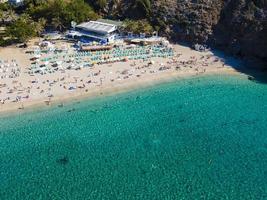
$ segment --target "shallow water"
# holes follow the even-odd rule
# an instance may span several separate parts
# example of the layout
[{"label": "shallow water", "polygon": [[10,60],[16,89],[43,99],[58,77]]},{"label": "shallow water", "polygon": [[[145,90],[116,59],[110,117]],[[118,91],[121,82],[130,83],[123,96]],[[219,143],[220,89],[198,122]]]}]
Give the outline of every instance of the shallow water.
[{"label": "shallow water", "polygon": [[0,117],[0,199],[95,199],[220,199],[231,199],[235,200],[254,199],[267,199],[267,85],[253,82],[242,76],[208,76],[182,80],[164,84],[149,88],[109,97],[87,101],[70,103],[62,108],[57,107],[29,112],[22,114]]}]

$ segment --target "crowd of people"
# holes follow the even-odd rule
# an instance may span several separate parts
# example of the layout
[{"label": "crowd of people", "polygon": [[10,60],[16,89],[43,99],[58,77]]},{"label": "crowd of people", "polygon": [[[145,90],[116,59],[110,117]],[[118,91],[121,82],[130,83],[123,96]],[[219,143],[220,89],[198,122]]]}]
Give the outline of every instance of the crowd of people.
[{"label": "crowd of people", "polygon": [[24,67],[18,67],[22,62],[11,60],[11,62],[1,62],[1,70],[2,68],[0,87],[0,108],[7,104],[21,105],[22,109],[24,102],[33,101],[39,101],[48,103],[56,99],[64,98],[66,96],[89,93],[93,91],[101,92],[103,89],[111,87],[115,88],[122,85],[132,84],[133,85],[144,80],[159,79],[163,76],[168,76],[174,74],[182,74],[189,73],[193,75],[204,73],[209,69],[220,68],[224,67],[224,62],[210,52],[199,52],[191,50],[188,48],[177,45],[173,50],[168,47],[158,46],[150,46],[144,47],[134,46],[102,51],[92,52],[80,52],[72,48],[67,48],[63,51],[44,52],[40,51],[37,53],[25,54],[20,51],[17,56],[24,60]]},{"label": "crowd of people", "polygon": [[21,102],[32,97],[34,99],[42,98],[50,101],[54,96],[77,90],[87,92],[91,89],[101,87],[104,85],[108,85],[112,83],[120,83],[127,79],[135,80],[143,76],[147,76],[150,74],[157,74],[166,72],[181,71],[190,71],[196,74],[203,73],[207,70],[206,69],[212,62],[216,62],[214,59],[207,57],[199,59],[192,57],[186,61],[179,60],[179,53],[176,57],[167,59],[165,63],[162,59],[155,59],[155,61],[145,61],[141,60],[135,61],[130,61],[130,65],[126,65],[123,63],[117,63],[117,68],[112,64],[107,64],[104,66],[99,65],[78,71],[72,70],[66,73],[58,73],[53,76],[34,76],[27,82],[13,81],[11,85],[4,84],[0,84],[0,94],[6,93],[0,96],[6,97],[0,99],[1,103],[3,104],[7,102]]},{"label": "crowd of people", "polygon": [[19,67],[19,66],[15,59],[14,59],[10,61],[8,60],[0,60],[0,77],[1,79],[8,78],[15,78],[20,76],[21,71],[21,67]]},{"label": "crowd of people", "polygon": [[162,57],[167,58],[173,56],[173,48],[161,45],[149,46],[135,46],[120,47],[114,48],[110,50],[103,50],[91,52],[80,51],[70,48],[64,51],[55,54],[47,53],[42,53],[39,51],[33,54],[31,66],[29,69],[29,74],[42,74],[53,73],[57,71],[65,72],[67,70],[80,70],[81,68],[90,67],[96,64],[114,63],[123,61],[134,60],[147,60],[153,58]]}]

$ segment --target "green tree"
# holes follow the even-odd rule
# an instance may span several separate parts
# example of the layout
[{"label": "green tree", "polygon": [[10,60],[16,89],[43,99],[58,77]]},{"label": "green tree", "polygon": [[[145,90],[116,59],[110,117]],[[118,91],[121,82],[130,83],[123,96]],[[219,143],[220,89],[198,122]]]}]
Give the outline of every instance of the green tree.
[{"label": "green tree", "polygon": [[52,27],[57,30],[62,31],[64,28],[65,30],[65,27],[61,19],[59,18],[61,17],[54,17],[51,22]]},{"label": "green tree", "polygon": [[11,8],[10,4],[7,2],[5,3],[0,3],[0,10],[5,11],[12,9]]},{"label": "green tree", "polygon": [[66,9],[66,19],[67,23],[71,23],[69,22],[74,21],[78,23],[89,20],[93,19],[97,19],[98,16],[97,15],[93,10],[88,4],[83,1],[85,0],[76,0],[71,3],[67,4]]},{"label": "green tree", "polygon": [[47,0],[24,0],[23,4],[24,4],[25,7],[29,7],[33,5],[33,6],[37,6],[43,4],[47,2]]},{"label": "green tree", "polygon": [[0,11],[0,25],[3,23],[4,19],[4,13],[1,9]]},{"label": "green tree", "polygon": [[10,21],[15,21],[17,18],[17,16],[14,10],[13,9],[9,9],[5,14],[4,18],[5,16],[5,20],[6,19]]},{"label": "green tree", "polygon": [[148,13],[151,11],[151,4],[150,0],[136,0],[135,2],[135,6],[139,7],[140,8],[144,9],[145,12]]},{"label": "green tree", "polygon": [[147,20],[128,20],[128,19],[124,21],[124,31],[132,32],[136,34],[142,33],[151,34],[152,34],[154,29],[153,28]]},{"label": "green tree", "polygon": [[35,36],[37,35],[36,28],[36,23],[31,19],[29,15],[25,14],[23,14],[13,23],[11,25],[7,26],[6,32],[6,36],[14,42],[27,42],[30,38]]},{"label": "green tree", "polygon": [[87,2],[92,6],[94,6],[92,7],[96,10],[100,10],[104,8],[107,4],[107,0],[86,0],[86,2]]},{"label": "green tree", "polygon": [[46,21],[44,18],[40,18],[36,24],[36,26],[35,30],[38,36],[41,35],[41,34],[43,31],[45,27]]},{"label": "green tree", "polygon": [[149,17],[151,12],[151,4],[150,0],[135,0],[134,4],[133,9],[138,12],[144,17]]},{"label": "green tree", "polygon": [[97,18],[97,14],[94,11],[88,4],[83,1],[85,0],[70,0],[66,1],[62,0],[52,0],[36,5],[34,3],[30,3],[28,4],[27,13],[29,13],[29,15],[33,17],[33,19],[37,21],[38,19],[43,18],[47,21],[46,25],[56,29],[61,31],[69,27],[70,27],[70,21],[74,21],[78,23],[88,20]]}]

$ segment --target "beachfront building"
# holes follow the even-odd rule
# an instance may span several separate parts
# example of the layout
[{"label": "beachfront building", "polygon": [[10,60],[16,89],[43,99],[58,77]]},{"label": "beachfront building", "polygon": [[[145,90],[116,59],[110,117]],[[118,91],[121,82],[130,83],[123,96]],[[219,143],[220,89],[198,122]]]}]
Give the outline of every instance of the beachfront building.
[{"label": "beachfront building", "polygon": [[101,19],[103,20],[91,21],[82,23],[76,26],[75,26],[74,30],[72,30],[67,33],[67,37],[75,39],[79,39],[83,41],[90,42],[95,41],[105,43],[110,43],[114,42],[115,39],[118,34],[118,29],[121,24],[122,23],[110,20],[105,20]]}]

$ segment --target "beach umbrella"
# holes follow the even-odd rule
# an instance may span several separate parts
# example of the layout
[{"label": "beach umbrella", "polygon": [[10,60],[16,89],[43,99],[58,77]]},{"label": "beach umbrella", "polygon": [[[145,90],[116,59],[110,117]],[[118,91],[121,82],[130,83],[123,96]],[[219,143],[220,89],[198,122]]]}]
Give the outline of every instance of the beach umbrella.
[{"label": "beach umbrella", "polygon": [[57,65],[61,65],[62,63],[62,61],[56,61],[56,62]]},{"label": "beach umbrella", "polygon": [[34,54],[34,58],[40,58],[42,56],[40,54],[36,54],[35,56]]}]

